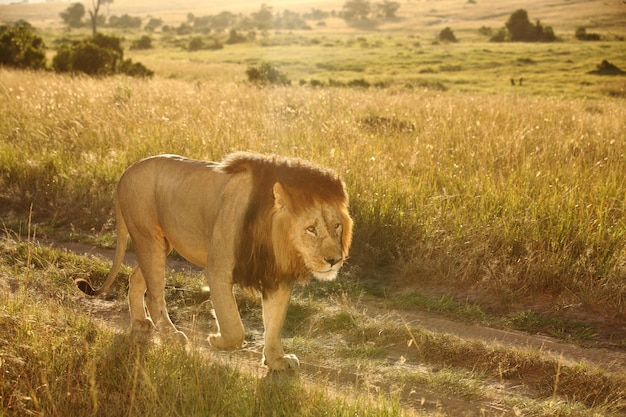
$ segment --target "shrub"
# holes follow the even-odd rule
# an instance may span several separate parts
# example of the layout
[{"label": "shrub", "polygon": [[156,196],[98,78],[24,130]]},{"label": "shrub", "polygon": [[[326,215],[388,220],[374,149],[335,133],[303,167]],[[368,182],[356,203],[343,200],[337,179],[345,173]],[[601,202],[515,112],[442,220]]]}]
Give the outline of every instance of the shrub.
[{"label": "shrub", "polygon": [[450,27],[446,27],[439,33],[438,38],[441,41],[454,42],[458,42],[451,28]]},{"label": "shrub", "polygon": [[233,44],[246,42],[248,39],[247,37],[238,33],[235,29],[231,29],[229,33],[229,36],[227,40],[226,39],[226,44]]},{"label": "shrub", "polygon": [[145,35],[139,39],[132,42],[130,49],[133,50],[140,50],[151,49],[152,47],[152,40],[149,36]]},{"label": "shrub", "polygon": [[513,13],[512,13],[505,25],[510,35],[510,41],[531,42],[549,42],[557,40],[551,27],[543,27],[539,20],[533,25],[529,20],[527,11],[523,9],[519,9]]},{"label": "shrub", "polygon": [[27,21],[19,21],[12,26],[0,26],[0,65],[4,65],[17,68],[42,69],[46,67],[45,45],[42,38],[36,35],[32,26]]},{"label": "shrub", "polygon": [[366,89],[370,87],[370,83],[364,79],[362,78],[360,79],[355,79],[351,80],[346,84],[350,87],[357,88],[364,88]]},{"label": "shrub", "polygon": [[491,42],[505,42],[507,39],[507,33],[506,28],[500,28],[490,39]]},{"label": "shrub", "polygon": [[133,77],[144,78],[151,78],[155,73],[139,62],[134,62],[130,59],[125,59],[127,60],[122,61],[119,69],[120,73]]},{"label": "shrub", "polygon": [[187,49],[191,51],[194,51],[204,49],[204,42],[202,38],[198,36],[199,37],[193,37],[189,42]]},{"label": "shrub", "polygon": [[246,71],[249,81],[258,85],[289,85],[291,82],[287,76],[270,63],[264,62],[258,65],[250,65]]},{"label": "shrub", "polygon": [[478,33],[481,35],[486,36],[492,36],[493,32],[491,28],[483,25],[482,27],[478,29]]},{"label": "shrub", "polygon": [[199,36],[191,38],[187,46],[188,51],[209,50],[215,50],[222,49],[223,45],[218,39],[212,38],[205,39]]},{"label": "shrub", "polygon": [[586,29],[584,27],[580,27],[576,30],[575,35],[575,37],[580,40],[587,41],[599,41],[601,40],[601,36],[599,34],[595,33],[587,33]]},{"label": "shrub", "polygon": [[133,76],[150,77],[154,73],[139,63],[132,63],[132,60],[123,60],[123,49],[121,45],[121,39],[113,36],[108,36],[101,34],[96,34],[95,36],[69,44],[62,45],[57,51],[56,55],[53,59],[52,65],[55,71],[60,72],[80,72],[94,76],[101,76],[112,75],[118,73],[124,73]]},{"label": "shrub", "polygon": [[112,16],[109,18],[109,22],[108,26],[110,27],[124,29],[141,28],[141,17],[133,17],[127,14],[120,17],[116,16]]},{"label": "shrub", "polygon": [[71,70],[77,72],[82,72],[89,75],[110,75],[114,73],[116,69],[117,58],[113,50],[99,46],[92,42],[78,42],[73,48],[71,52]]}]

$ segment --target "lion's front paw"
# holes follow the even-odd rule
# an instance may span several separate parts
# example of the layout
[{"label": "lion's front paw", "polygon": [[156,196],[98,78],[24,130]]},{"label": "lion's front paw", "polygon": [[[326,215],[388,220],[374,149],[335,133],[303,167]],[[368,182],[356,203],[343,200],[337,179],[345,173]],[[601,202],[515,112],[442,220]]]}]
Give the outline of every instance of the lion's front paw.
[{"label": "lion's front paw", "polygon": [[300,363],[296,355],[291,354],[287,354],[283,356],[271,359],[264,357],[262,363],[266,366],[272,371],[288,371],[290,370],[295,371],[299,371]]},{"label": "lion's front paw", "polygon": [[208,339],[211,346],[217,349],[222,350],[235,350],[241,347],[243,343],[243,338],[231,339],[226,339],[223,335],[219,334],[210,335]]},{"label": "lion's front paw", "polygon": [[135,334],[149,334],[155,331],[156,328],[153,322],[150,318],[145,318],[143,319],[138,319],[132,320],[131,327],[131,332]]},{"label": "lion's front paw", "polygon": [[172,332],[166,333],[166,339],[174,341],[184,346],[188,345],[188,338],[184,332],[176,330]]}]

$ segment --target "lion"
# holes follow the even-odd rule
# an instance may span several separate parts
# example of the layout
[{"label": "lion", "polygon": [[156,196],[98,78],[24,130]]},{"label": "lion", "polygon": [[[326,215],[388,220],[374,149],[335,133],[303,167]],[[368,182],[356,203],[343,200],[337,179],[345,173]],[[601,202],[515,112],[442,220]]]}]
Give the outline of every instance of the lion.
[{"label": "lion", "polygon": [[175,155],[160,155],[147,158],[133,164],[121,176],[115,194],[117,243],[112,268],[102,286],[95,290],[86,280],[77,280],[78,287],[88,295],[97,296],[106,292],[114,281],[122,264],[129,235],[133,242],[138,262],[129,279],[129,303],[132,331],[142,334],[163,330],[186,341],[186,336],[175,327],[168,314],[164,296],[165,284],[164,275],[167,255],[173,249],[190,262],[204,268],[217,323],[217,333],[208,336],[210,345],[220,350],[236,350],[244,343],[244,328],[233,292],[233,284],[261,292],[264,332],[263,364],[271,370],[298,369],[298,357],[283,352],[281,333],[293,287],[296,282],[307,282],[311,277],[323,281],[334,280],[348,256],[351,244],[353,222],[349,214],[349,203],[345,185],[336,173],[300,159],[269,156],[246,152],[237,152],[229,155],[219,163],[189,159]]}]

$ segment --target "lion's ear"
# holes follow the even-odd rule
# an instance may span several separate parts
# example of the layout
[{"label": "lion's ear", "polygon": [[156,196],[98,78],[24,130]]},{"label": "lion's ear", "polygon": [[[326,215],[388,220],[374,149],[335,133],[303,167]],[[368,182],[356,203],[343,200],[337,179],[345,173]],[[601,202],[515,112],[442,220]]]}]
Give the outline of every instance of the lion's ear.
[{"label": "lion's ear", "polygon": [[288,195],[286,191],[280,182],[276,182],[273,187],[273,192],[274,198],[275,208],[279,210],[286,209],[288,205]]}]

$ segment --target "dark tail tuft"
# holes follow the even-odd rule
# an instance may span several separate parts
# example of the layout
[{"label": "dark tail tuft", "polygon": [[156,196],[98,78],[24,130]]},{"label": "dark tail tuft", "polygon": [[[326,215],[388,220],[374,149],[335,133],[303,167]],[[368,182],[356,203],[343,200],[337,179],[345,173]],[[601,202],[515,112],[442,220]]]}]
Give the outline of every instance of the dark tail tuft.
[{"label": "dark tail tuft", "polygon": [[89,282],[84,279],[80,278],[82,279],[76,279],[75,282],[79,289],[86,294],[90,296],[95,296],[96,292]]}]

